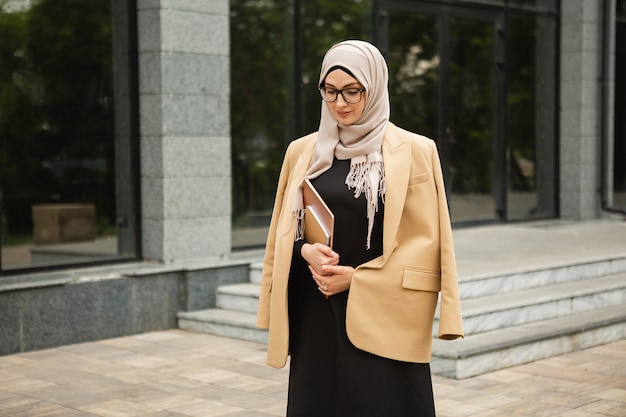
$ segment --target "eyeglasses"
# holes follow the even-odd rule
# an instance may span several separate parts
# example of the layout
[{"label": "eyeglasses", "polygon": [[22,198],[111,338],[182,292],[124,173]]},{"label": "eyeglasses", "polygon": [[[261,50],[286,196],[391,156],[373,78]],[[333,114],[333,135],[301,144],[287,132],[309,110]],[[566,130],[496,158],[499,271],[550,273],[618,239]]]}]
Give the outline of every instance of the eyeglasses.
[{"label": "eyeglasses", "polygon": [[365,88],[350,88],[339,90],[322,86],[319,88],[320,94],[323,100],[327,102],[335,102],[340,94],[345,102],[351,104],[355,104],[360,102],[362,98],[362,94],[365,90]]}]

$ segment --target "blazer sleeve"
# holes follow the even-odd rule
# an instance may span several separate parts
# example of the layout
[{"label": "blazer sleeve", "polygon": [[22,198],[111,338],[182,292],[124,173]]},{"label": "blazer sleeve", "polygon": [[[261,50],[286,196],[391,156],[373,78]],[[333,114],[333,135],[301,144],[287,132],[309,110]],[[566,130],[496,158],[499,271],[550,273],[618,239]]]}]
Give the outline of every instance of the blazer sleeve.
[{"label": "blazer sleeve", "polygon": [[288,147],[284,158],[279,177],[274,205],[269,227],[262,272],[261,283],[259,295],[259,304],[256,323],[257,327],[269,329],[270,301],[276,241],[277,228],[280,214],[285,203],[284,198],[288,182],[290,170],[290,153],[292,146]]},{"label": "blazer sleeve", "polygon": [[437,189],[439,211],[439,215],[441,263],[441,284],[440,317],[438,331],[438,337],[442,339],[451,340],[456,339],[463,336],[461,309],[454,248],[451,224],[444,183],[442,170],[439,155],[436,147],[433,143],[433,153],[432,157],[433,165],[433,172]]}]

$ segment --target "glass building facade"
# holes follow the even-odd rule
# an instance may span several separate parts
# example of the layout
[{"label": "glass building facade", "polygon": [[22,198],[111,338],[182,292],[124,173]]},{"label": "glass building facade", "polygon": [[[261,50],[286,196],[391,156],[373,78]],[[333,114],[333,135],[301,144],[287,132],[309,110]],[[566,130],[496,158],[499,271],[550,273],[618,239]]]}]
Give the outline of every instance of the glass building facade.
[{"label": "glass building facade", "polygon": [[329,45],[344,39],[357,38],[371,41],[383,51],[390,68],[391,121],[398,125],[436,140],[441,155],[450,203],[451,217],[456,225],[552,218],[558,216],[557,166],[558,32],[558,3],[554,1],[381,1],[353,0],[336,3],[318,0],[256,2],[236,0],[231,2],[232,68],[232,125],[234,196],[233,208],[234,232],[267,224],[273,201],[273,193],[286,144],[295,138],[318,129],[320,101],[316,91],[321,60]]},{"label": "glass building facade", "polygon": [[[365,39],[377,45],[386,57],[390,67],[391,119],[397,125],[432,138],[439,145],[454,226],[558,218],[560,214],[560,151],[564,140],[559,131],[561,6],[558,0],[456,0],[434,1],[382,0],[270,0],[266,1],[230,0],[230,83],[230,121],[232,251],[263,246],[274,198],[274,193],[284,151],[290,140],[317,130],[321,101],[316,90],[322,56],[331,44],[349,38]],[[13,0],[0,4],[0,275],[46,268],[142,259],[140,138],[138,85],[146,74],[138,75],[138,24],[136,10],[141,1]],[[605,4],[609,38],[604,38],[605,71],[615,82],[607,83],[605,103],[612,109],[604,123],[602,178],[604,210],[626,211],[626,0],[606,0]]]}]

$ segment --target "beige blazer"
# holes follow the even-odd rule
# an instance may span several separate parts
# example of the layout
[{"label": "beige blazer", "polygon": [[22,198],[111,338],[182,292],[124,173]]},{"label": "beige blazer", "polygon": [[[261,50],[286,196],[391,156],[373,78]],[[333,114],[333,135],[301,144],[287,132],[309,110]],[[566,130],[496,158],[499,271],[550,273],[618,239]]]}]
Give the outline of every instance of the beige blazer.
[{"label": "beige blazer", "polygon": [[[426,363],[430,361],[434,316],[440,294],[440,316],[438,336],[444,339],[455,339],[463,335],[456,266],[450,221],[440,162],[435,143],[430,139],[401,129],[389,123],[382,145],[386,183],[383,231],[383,255],[355,268],[349,292],[346,323],[348,337],[356,347],[380,356],[402,361]],[[269,329],[267,364],[279,368],[285,365],[289,353],[288,296],[288,277],[294,242],[294,225],[291,212],[296,191],[308,168],[314,151],[316,137],[315,133],[294,141],[288,146],[279,178],[274,208],[270,224],[263,269],[256,326]]]}]

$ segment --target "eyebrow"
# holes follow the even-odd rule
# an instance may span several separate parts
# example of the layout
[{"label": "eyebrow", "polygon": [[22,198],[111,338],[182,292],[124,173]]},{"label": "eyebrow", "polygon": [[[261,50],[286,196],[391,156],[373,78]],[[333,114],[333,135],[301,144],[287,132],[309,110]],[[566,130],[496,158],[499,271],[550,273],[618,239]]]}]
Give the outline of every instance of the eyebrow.
[{"label": "eyebrow", "polygon": [[[363,88],[363,86],[358,82],[354,82],[344,85],[342,89],[351,88]],[[334,85],[330,83],[324,82],[324,86],[329,87],[336,89],[338,89],[337,86]]]}]

